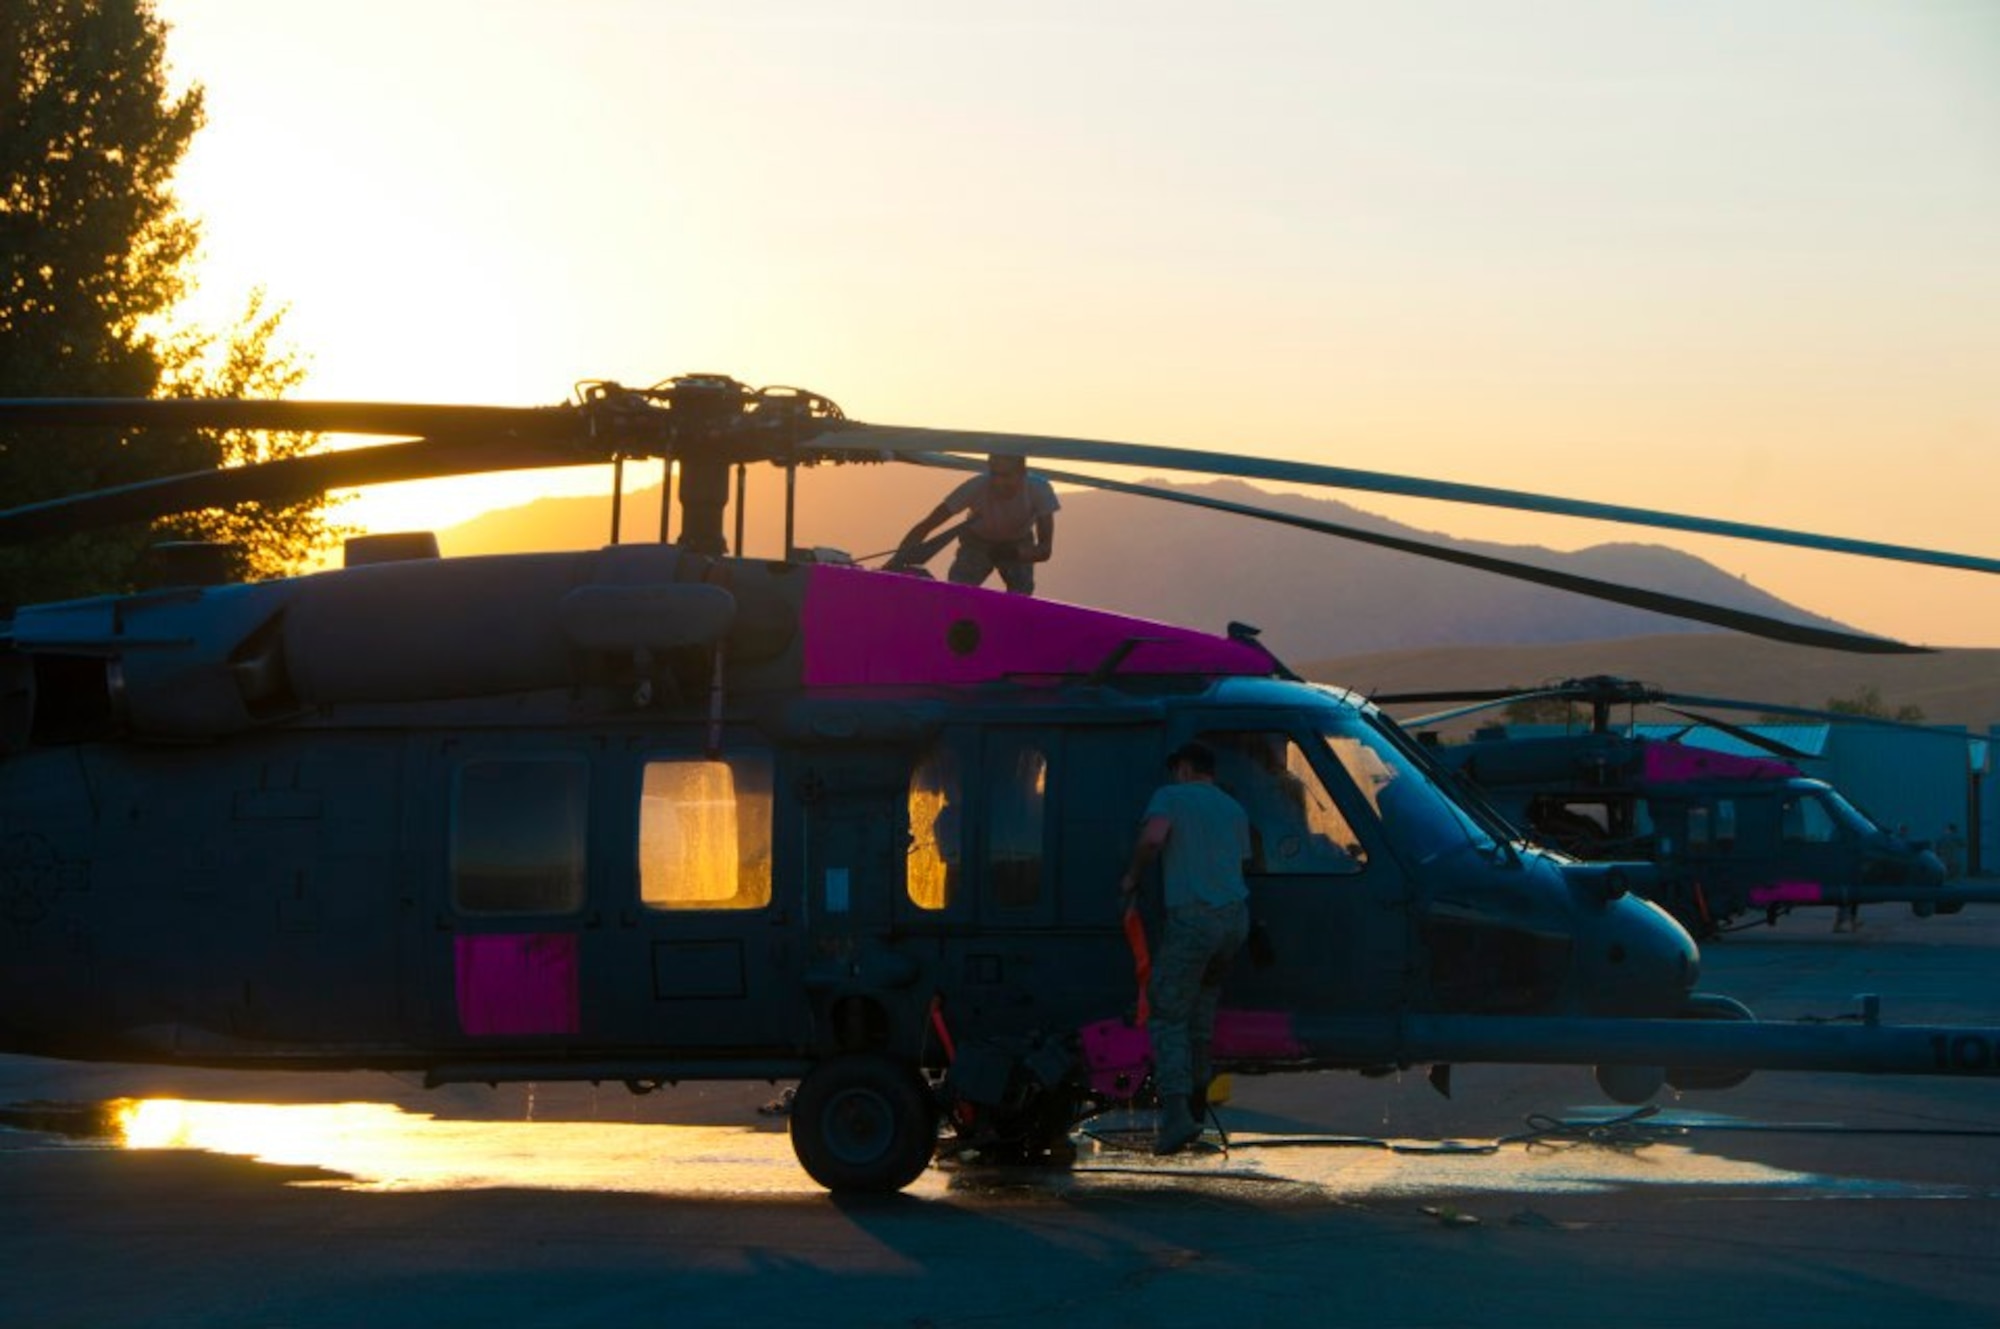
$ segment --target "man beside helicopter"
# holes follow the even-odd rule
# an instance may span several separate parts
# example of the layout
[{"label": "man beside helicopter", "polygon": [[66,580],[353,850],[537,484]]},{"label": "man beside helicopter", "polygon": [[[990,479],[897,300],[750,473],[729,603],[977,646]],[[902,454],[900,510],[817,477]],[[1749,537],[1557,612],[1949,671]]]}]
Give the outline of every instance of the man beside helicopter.
[{"label": "man beside helicopter", "polygon": [[1158,857],[1162,866],[1165,932],[1154,956],[1148,990],[1151,1035],[1160,1115],[1153,1153],[1175,1154],[1199,1137],[1202,1127],[1194,1103],[1204,1103],[1212,1067],[1210,1053],[1222,982],[1249,934],[1248,891],[1242,867],[1252,854],[1249,821],[1243,806],[1216,784],[1216,756],[1205,744],[1188,741],[1165,759],[1173,780],[1155,791],[1144,813],[1128,869],[1121,880],[1122,897],[1129,907],[1146,868]]},{"label": "man beside helicopter", "polygon": [[979,586],[996,570],[1009,593],[1034,595],[1034,565],[1052,557],[1054,515],[1061,504],[1048,480],[1029,474],[1024,457],[996,454],[988,457],[986,474],[970,478],[953,490],[933,511],[906,534],[891,565],[914,566],[927,560],[920,546],[931,533],[961,511],[968,517],[958,531],[958,548],[947,575],[949,582]]}]

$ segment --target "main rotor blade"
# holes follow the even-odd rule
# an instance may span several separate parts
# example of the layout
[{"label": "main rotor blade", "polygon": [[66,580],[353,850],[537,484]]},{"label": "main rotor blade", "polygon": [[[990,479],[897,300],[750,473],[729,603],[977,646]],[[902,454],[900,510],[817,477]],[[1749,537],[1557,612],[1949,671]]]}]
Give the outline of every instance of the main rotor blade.
[{"label": "main rotor blade", "polygon": [[121,523],[151,520],[171,514],[250,502],[278,505],[330,490],[382,483],[500,471],[602,463],[609,457],[543,441],[485,437],[425,439],[307,455],[250,465],[176,475],[0,510],[0,544],[15,543]]},{"label": "main rotor blade", "polygon": [[1761,715],[1794,717],[1823,723],[1877,728],[1966,742],[1983,740],[1977,734],[1887,717],[1763,702],[1718,699],[1669,695],[1661,700],[1710,708],[1725,708],[1756,711]]},{"label": "main rotor blade", "polygon": [[2000,559],[1955,553],[1517,491],[1308,463],[1161,446],[1016,434],[964,432],[901,426],[850,425],[809,441],[814,451],[886,452],[893,454],[954,452],[1010,455],[1164,469],[1346,489],[1570,516],[1988,573],[2000,573]]},{"label": "main rotor blade", "polygon": [[[1887,639],[1794,623],[1743,610],[1732,609],[1661,592],[1640,589],[1533,565],[1436,545],[1265,508],[1160,488],[1036,467],[1036,472],[1048,479],[1197,506],[1348,539],[1692,621],[1699,621],[1780,641],[1858,653],[1928,653],[1927,649]],[[937,454],[910,454],[903,459],[954,470],[983,469],[982,464],[961,459],[946,459]]]},{"label": "main rotor blade", "polygon": [[[1452,710],[1400,721],[1407,729],[1423,728],[1519,701],[1561,699],[1581,706],[1612,705],[1657,707],[1760,746],[1776,743],[1713,716],[1682,709],[1693,705],[1708,710],[1754,711],[1763,716],[1794,718],[1832,724],[1850,724],[1961,741],[1978,741],[1978,735],[1884,717],[1752,700],[1712,697],[1666,691],[1653,686],[1604,676],[1568,680],[1532,690],[1465,690],[1381,694],[1371,699],[1379,705],[1456,700],[1474,703]],[[1783,756],[1809,756],[1783,746],[1769,748]]]},{"label": "main rotor blade", "polygon": [[292,433],[337,433],[416,437],[475,434],[491,438],[520,437],[556,438],[575,434],[580,427],[578,407],[504,407],[427,404],[220,398],[70,398],[66,399],[0,399],[0,428],[35,426],[265,430]]},{"label": "main rotor blade", "polygon": [[1745,727],[1711,716],[1705,716],[1673,706],[1662,707],[1693,722],[1714,729],[1750,746],[1756,747],[1788,761],[1810,760],[1812,756],[1781,740],[1757,733]]},{"label": "main rotor blade", "polygon": [[[1512,693],[1502,696],[1488,698],[1477,703],[1445,711],[1398,720],[1398,724],[1409,730],[1427,728],[1515,703],[1552,699],[1571,699],[1569,694],[1561,689],[1546,689]],[[1376,704],[1393,704],[1399,699],[1395,696],[1371,698]]]},{"label": "main rotor blade", "polygon": [[1443,690],[1390,693],[1371,695],[1369,699],[1377,705],[1386,705],[1449,702],[1509,702],[1540,694],[1528,693],[1516,688],[1504,689]]}]

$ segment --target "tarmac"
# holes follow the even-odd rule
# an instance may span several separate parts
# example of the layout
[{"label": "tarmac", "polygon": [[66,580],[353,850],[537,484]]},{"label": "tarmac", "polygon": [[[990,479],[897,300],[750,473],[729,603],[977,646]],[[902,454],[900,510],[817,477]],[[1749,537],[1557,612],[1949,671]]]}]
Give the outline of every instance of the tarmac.
[{"label": "tarmac", "polygon": [[[1729,1092],[1665,1093],[1645,1110],[1606,1104],[1579,1067],[1456,1067],[1448,1100],[1417,1070],[1379,1079],[1332,1073],[1240,1078],[1200,1152],[1157,1161],[1143,1147],[1150,1121],[1113,1115],[1090,1123],[1073,1170],[1008,1170],[936,1165],[903,1195],[859,1202],[825,1195],[795,1165],[785,1133],[781,1084],[688,1084],[639,1098],[619,1086],[535,1085],[427,1090],[391,1075],[250,1075],[0,1058],[0,1300],[4,1326],[599,1326],[608,1324],[986,1326],[1048,1318],[1094,1326],[1318,1324],[1423,1325],[2000,1325],[2000,1080],[1765,1072]],[[1873,994],[1884,1022],[2000,1027],[2000,907],[1926,920],[1880,905],[1856,934],[1832,934],[1830,911],[1804,911],[1705,945],[1703,989],[1742,998],[1766,1020],[1850,1020]]]}]

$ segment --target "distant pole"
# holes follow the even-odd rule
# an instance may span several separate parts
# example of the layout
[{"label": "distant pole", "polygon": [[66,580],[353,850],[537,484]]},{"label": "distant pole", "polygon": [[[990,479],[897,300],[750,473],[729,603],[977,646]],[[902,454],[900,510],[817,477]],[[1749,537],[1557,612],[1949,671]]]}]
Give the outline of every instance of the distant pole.
[{"label": "distant pole", "polygon": [[740,557],[744,552],[745,526],[745,503],[747,466],[739,462],[736,467],[734,543],[734,550]]},{"label": "distant pole", "polygon": [[670,519],[674,487],[674,461],[669,453],[663,457],[662,495],[659,524],[659,539],[662,544],[671,544]]},{"label": "distant pole", "polygon": [[621,454],[613,459],[613,475],[610,543],[615,546],[620,542],[622,509],[622,484],[624,459]]},{"label": "distant pole", "polygon": [[796,462],[788,458],[785,464],[785,503],[784,560],[789,563],[793,556],[794,542],[796,487]]}]

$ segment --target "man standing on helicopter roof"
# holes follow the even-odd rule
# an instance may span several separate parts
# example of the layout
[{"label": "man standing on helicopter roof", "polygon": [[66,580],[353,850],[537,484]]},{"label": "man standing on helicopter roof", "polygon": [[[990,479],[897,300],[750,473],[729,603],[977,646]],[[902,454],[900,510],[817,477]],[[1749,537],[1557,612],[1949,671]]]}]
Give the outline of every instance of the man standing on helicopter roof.
[{"label": "man standing on helicopter roof", "polygon": [[1222,981],[1249,933],[1248,892],[1242,869],[1252,852],[1248,818],[1242,806],[1215,783],[1215,753],[1204,744],[1189,741],[1166,758],[1173,782],[1154,791],[1120,887],[1128,907],[1135,896],[1143,870],[1157,857],[1161,859],[1166,921],[1164,938],[1152,960],[1149,1026],[1161,1114],[1153,1152],[1160,1155],[1176,1153],[1199,1137],[1202,1129],[1193,1102],[1204,1104],[1212,1067],[1210,1052]]},{"label": "man standing on helicopter roof", "polygon": [[1060,506],[1052,486],[1043,478],[1029,474],[1023,456],[989,455],[986,474],[968,479],[951,492],[936,509],[907,533],[892,565],[923,563],[921,541],[959,512],[969,514],[959,533],[959,546],[947,576],[952,583],[980,586],[997,569],[1008,592],[1026,595],[1034,594],[1034,565],[1052,557],[1054,515]]}]

